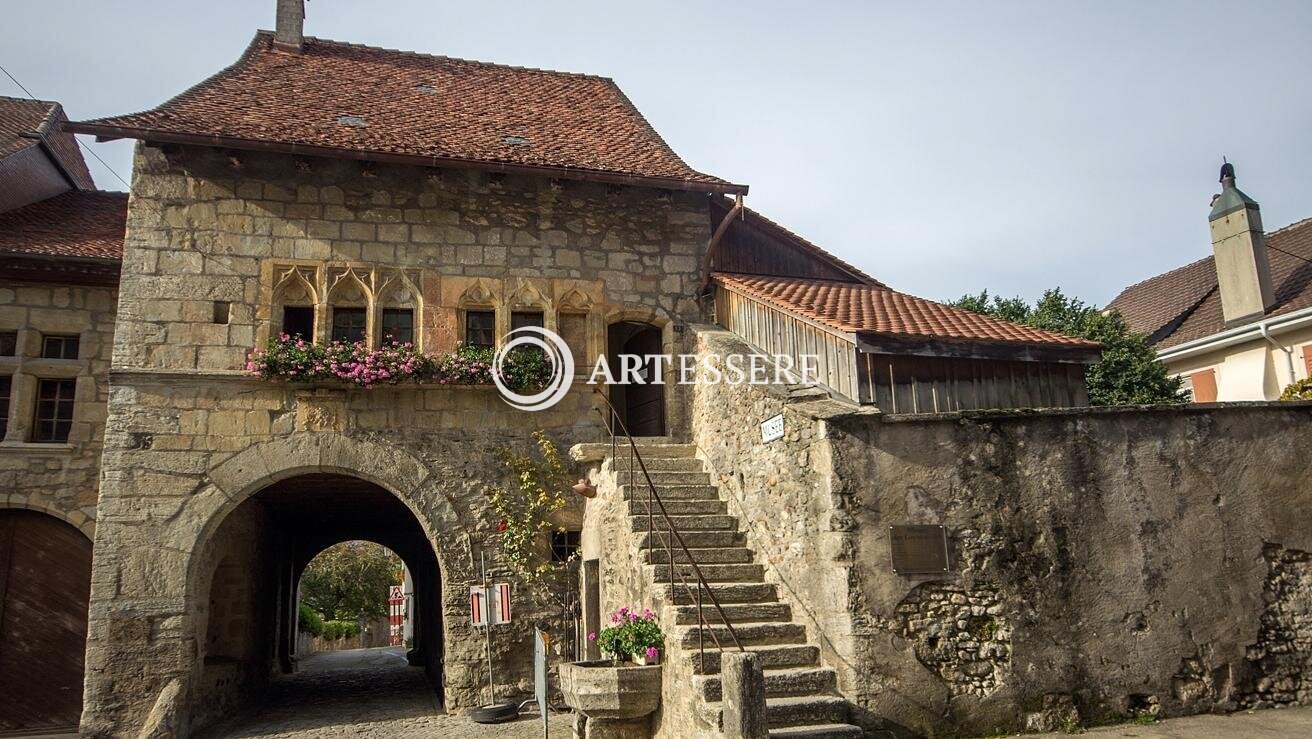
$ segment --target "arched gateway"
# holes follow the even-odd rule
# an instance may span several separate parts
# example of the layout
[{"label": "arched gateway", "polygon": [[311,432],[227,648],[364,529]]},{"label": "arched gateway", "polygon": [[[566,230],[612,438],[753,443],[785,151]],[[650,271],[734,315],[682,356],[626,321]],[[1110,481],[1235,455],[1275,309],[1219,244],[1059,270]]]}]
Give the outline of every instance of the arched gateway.
[{"label": "arched gateway", "polygon": [[[140,546],[132,551],[110,546],[97,552],[96,567],[111,565],[117,560],[156,561],[150,582],[133,584],[134,594],[158,594],[148,607],[117,601],[94,588],[113,579],[101,578],[93,588],[88,654],[91,665],[133,659],[154,681],[139,688],[156,696],[150,712],[135,723],[201,728],[252,698],[274,674],[295,669],[296,585],[307,563],[326,547],[344,540],[367,539],[393,549],[407,564],[415,581],[416,619],[411,664],[424,668],[439,700],[459,708],[478,699],[447,679],[453,661],[458,680],[481,655],[466,625],[464,589],[473,574],[467,528],[448,498],[458,481],[434,474],[419,460],[395,447],[334,432],[296,433],[250,446],[208,472],[201,486],[147,540],[129,535],[131,506],[110,500],[103,502],[104,520],[97,530],[98,544],[134,538]],[[95,732],[106,713],[100,699],[123,691],[92,669],[87,680],[87,702],[101,708],[84,716],[83,731]],[[162,611],[177,603],[181,614],[141,617],[147,609]],[[186,556],[180,567],[169,567],[182,552]],[[126,630],[144,622],[151,630]],[[110,608],[96,607],[103,594]]]},{"label": "arched gateway", "polygon": [[[424,670],[439,699],[442,694],[442,653],[441,574],[433,548],[414,513],[397,497],[379,485],[348,474],[310,472],[279,480],[264,488],[231,511],[214,532],[197,561],[198,602],[204,606],[196,619],[200,660],[193,673],[190,720],[193,727],[204,726],[221,717],[230,716],[239,705],[263,694],[270,674],[292,672],[302,655],[297,652],[298,584],[308,562],[327,547],[343,541],[370,540],[395,551],[408,566],[415,584],[414,640],[407,655],[410,664]],[[350,701],[351,695],[339,695],[334,700]]]}]

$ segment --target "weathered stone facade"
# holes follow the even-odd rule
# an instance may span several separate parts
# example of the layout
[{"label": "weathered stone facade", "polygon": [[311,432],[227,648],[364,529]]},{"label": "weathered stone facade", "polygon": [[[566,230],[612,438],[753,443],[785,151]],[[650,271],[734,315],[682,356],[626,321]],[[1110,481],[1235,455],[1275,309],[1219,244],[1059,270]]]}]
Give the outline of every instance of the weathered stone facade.
[{"label": "weathered stone facade", "polygon": [[[0,442],[0,508],[26,508],[43,512],[72,524],[90,537],[94,536],[100,460],[108,394],[108,372],[115,325],[116,290],[111,287],[2,281],[0,285],[0,330],[17,332],[15,356],[0,356],[0,374],[11,376],[11,396],[6,434]],[[73,379],[76,383],[73,423],[66,443],[32,443],[38,381],[44,379]],[[46,335],[78,336],[80,349],[76,359],[42,359],[42,338]]]},{"label": "weathered stone facade", "polygon": [[[397,300],[416,310],[417,343],[430,353],[455,348],[465,308],[495,309],[498,329],[508,330],[511,310],[540,309],[550,329],[566,314],[584,317],[589,353],[604,353],[607,324],[634,319],[660,326],[667,351],[682,347],[682,325],[701,316],[692,296],[709,227],[704,195],[333,160],[251,155],[203,149],[140,147],[125,250],[92,595],[84,731],[95,735],[132,733],[145,724],[201,722],[229,702],[223,676],[249,669],[210,659],[206,620],[236,618],[211,609],[209,585],[231,539],[224,521],[264,488],[314,475],[332,474],[373,483],[400,500],[421,528],[440,565],[441,655],[432,657],[447,707],[458,710],[487,700],[482,635],[468,626],[467,595],[483,550],[500,579],[485,489],[503,478],[496,449],[530,447],[530,430],[543,427],[561,445],[601,438],[601,423],[590,388],[579,385],[552,410],[529,414],[510,409],[491,388],[404,386],[368,390],[274,384],[251,377],[242,369],[250,350],[279,326],[281,301],[290,287],[316,307],[316,330],[321,339],[335,304],[376,309]],[[534,621],[557,615],[517,588],[516,623],[497,631],[498,699],[529,687],[531,656],[523,649]],[[670,391],[665,414],[671,429],[683,426],[685,397]],[[226,303],[227,322],[220,321],[216,301]]]},{"label": "weathered stone facade", "polygon": [[[825,660],[840,671],[840,687],[868,729],[902,734],[987,733],[1116,720],[1147,713],[1166,716],[1303,700],[1308,659],[1306,606],[1312,464],[1300,451],[1312,440],[1312,404],[974,413],[900,418],[857,412],[776,388],[697,386],[693,405],[692,438],[739,504],[748,538],[825,651]],[[942,524],[949,530],[953,566],[946,577],[899,576],[890,569],[888,527],[899,524]],[[723,331],[699,331],[701,351],[725,352],[739,342]],[[762,444],[759,423],[776,413],[785,414],[785,437]]]}]

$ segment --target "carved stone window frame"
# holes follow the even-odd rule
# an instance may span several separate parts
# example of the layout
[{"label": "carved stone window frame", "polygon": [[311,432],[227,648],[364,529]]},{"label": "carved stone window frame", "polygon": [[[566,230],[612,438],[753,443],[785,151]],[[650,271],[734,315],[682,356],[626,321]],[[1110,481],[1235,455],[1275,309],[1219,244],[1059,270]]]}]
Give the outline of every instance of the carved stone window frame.
[{"label": "carved stone window frame", "polygon": [[422,350],[425,338],[423,284],[422,270],[357,263],[321,263],[298,261],[278,261],[270,264],[269,292],[260,312],[263,318],[260,337],[262,342],[283,329],[283,307],[310,305],[314,310],[314,342],[322,344],[331,341],[333,308],[364,308],[366,312],[366,346],[377,349],[382,339],[382,312],[384,308],[412,310],[415,348]]}]

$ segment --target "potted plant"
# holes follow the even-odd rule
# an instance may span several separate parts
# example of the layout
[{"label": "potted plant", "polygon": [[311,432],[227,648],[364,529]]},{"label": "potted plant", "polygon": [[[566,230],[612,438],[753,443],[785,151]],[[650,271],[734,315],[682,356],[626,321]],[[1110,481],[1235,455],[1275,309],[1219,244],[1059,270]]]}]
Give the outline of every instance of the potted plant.
[{"label": "potted plant", "polygon": [[659,664],[661,651],[664,643],[664,636],[654,617],[654,613],[646,608],[641,615],[627,607],[623,607],[610,617],[611,625],[603,629],[599,634],[593,635],[601,653],[609,655],[616,661],[630,660],[641,665],[650,665]]},{"label": "potted plant", "polygon": [[[661,693],[661,666],[656,663],[663,643],[663,635],[651,612],[645,610],[641,615],[628,608],[622,608],[610,617],[611,626],[589,636],[610,659],[566,664],[560,667],[560,686],[566,703],[579,714],[575,735],[589,739],[608,739],[646,735],[648,715],[659,705]],[[638,655],[645,663],[635,665],[629,661]]]}]

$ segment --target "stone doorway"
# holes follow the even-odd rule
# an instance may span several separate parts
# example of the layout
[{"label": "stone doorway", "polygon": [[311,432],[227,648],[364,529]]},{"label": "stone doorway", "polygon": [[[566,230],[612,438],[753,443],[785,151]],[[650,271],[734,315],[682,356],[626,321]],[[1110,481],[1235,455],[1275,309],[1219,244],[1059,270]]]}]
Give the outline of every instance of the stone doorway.
[{"label": "stone doorway", "polygon": [[[665,432],[665,389],[664,384],[648,384],[612,385],[609,389],[610,399],[631,435],[638,437],[664,436]],[[621,369],[620,355],[648,356],[661,354],[663,345],[661,329],[655,325],[636,321],[621,321],[608,326],[608,363],[617,376]],[[642,371],[644,378],[649,378],[655,369],[647,365]]]},{"label": "stone doorway", "polygon": [[[440,703],[443,684],[443,651],[441,601],[441,574],[433,547],[416,517],[401,500],[377,484],[346,474],[313,473],[298,475],[268,485],[235,508],[219,525],[205,548],[201,574],[208,579],[201,590],[208,605],[197,621],[201,657],[191,691],[191,727],[198,730],[283,693],[279,682],[293,677],[309,660],[298,652],[298,584],[306,566],[322,551],[341,542],[361,540],[378,543],[402,558],[414,581],[413,647],[393,648],[388,667],[408,673],[407,684],[424,683],[434,708]],[[364,672],[359,680],[300,681],[299,687],[321,685],[330,690],[370,682]],[[351,703],[351,690],[323,699]],[[359,667],[367,673],[378,666],[362,663]]]}]

